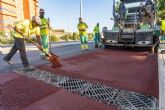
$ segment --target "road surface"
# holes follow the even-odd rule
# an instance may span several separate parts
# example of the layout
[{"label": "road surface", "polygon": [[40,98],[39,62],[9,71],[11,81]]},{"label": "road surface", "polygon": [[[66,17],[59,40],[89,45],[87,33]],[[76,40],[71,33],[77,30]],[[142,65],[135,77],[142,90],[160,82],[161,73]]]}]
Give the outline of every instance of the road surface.
[{"label": "road surface", "polygon": [[[64,42],[60,43],[53,43],[52,46],[52,52],[56,54],[62,58],[71,57],[69,56],[74,56],[85,53],[86,52],[82,52],[80,48],[80,42]],[[0,55],[0,73],[4,72],[8,72],[13,70],[14,69],[22,67],[22,66],[19,54],[17,51],[16,55],[12,58],[12,60],[14,63],[14,65],[10,65],[6,64],[3,60],[3,58],[10,50],[11,46],[5,46],[1,48],[2,52]],[[30,44],[27,44],[26,48],[27,50],[27,56],[30,63],[30,64],[35,65],[46,63],[47,63],[47,61],[40,58],[40,53],[36,47]],[[93,42],[90,42],[89,45],[89,52],[95,50]]]}]

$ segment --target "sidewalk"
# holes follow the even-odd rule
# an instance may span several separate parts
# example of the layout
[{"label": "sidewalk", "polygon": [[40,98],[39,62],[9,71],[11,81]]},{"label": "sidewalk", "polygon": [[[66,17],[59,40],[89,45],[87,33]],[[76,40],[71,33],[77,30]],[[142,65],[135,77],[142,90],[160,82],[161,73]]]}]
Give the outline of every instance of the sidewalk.
[{"label": "sidewalk", "polygon": [[159,70],[159,104],[160,110],[165,110],[165,61],[164,63],[165,55],[165,44],[161,45],[160,44],[160,48],[162,49],[162,51],[160,50],[160,52],[158,56],[158,60]]},{"label": "sidewalk", "polygon": [[[65,46],[74,45],[80,44],[80,42],[78,41],[69,41],[67,42],[58,42],[54,43],[54,42],[50,44],[52,48],[53,47],[61,47]],[[4,46],[0,46],[0,54],[7,54],[10,50],[12,46],[13,45],[2,45]],[[26,44],[26,50],[29,51],[34,51],[38,50],[37,47],[32,44]],[[89,43],[93,43],[93,41],[89,41]]]}]

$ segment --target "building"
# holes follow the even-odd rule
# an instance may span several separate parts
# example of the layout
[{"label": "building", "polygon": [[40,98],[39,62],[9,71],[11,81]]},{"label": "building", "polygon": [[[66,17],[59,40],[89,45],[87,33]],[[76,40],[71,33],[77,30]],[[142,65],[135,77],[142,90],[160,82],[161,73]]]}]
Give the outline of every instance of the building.
[{"label": "building", "polygon": [[14,24],[12,23],[25,19],[29,19],[34,15],[38,15],[39,13],[38,0],[0,0],[0,31],[5,31],[3,32],[8,33],[9,31],[10,24]]}]

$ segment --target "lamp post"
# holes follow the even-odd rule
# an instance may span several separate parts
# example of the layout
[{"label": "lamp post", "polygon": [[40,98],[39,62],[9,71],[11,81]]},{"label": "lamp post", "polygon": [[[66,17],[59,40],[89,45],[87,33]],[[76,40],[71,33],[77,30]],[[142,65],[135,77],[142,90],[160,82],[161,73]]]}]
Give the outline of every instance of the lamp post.
[{"label": "lamp post", "polygon": [[83,7],[82,4],[83,6],[83,1],[81,0],[80,1],[80,18],[82,18]]}]

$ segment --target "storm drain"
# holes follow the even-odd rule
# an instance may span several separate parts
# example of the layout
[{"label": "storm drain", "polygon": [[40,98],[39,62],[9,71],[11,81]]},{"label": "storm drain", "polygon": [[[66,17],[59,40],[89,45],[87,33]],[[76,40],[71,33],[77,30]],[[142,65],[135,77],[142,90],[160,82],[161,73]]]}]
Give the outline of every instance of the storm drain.
[{"label": "storm drain", "polygon": [[123,110],[158,110],[155,108],[158,108],[158,104],[157,99],[151,96],[146,96],[138,93],[126,91],[123,90],[121,91],[120,92],[115,100],[115,104],[121,108],[126,108]]},{"label": "storm drain", "polygon": [[83,95],[93,98],[98,101],[100,101],[105,103],[109,103],[113,104],[113,101],[119,92],[119,90],[117,89],[111,88],[113,87],[108,87],[98,84],[91,84],[87,89],[82,92]]},{"label": "storm drain", "polygon": [[80,93],[85,87],[86,89],[87,84],[88,85],[87,81],[80,80],[72,78],[68,78],[68,80],[63,81],[65,82],[60,82],[59,85],[60,87],[64,87],[63,88],[68,90],[69,91],[76,92]]},{"label": "storm drain", "polygon": [[75,78],[68,77],[57,74],[52,73],[36,69],[35,71],[29,71],[31,72],[24,71],[21,69],[14,71],[22,75],[26,76],[30,78],[34,78],[58,87],[60,87],[73,92],[93,99],[97,101],[105,103],[109,105],[114,105],[123,110],[158,110],[158,101],[156,97],[144,95],[136,92],[127,91],[125,90],[121,90],[111,87],[102,85],[97,83],[93,83]]}]

